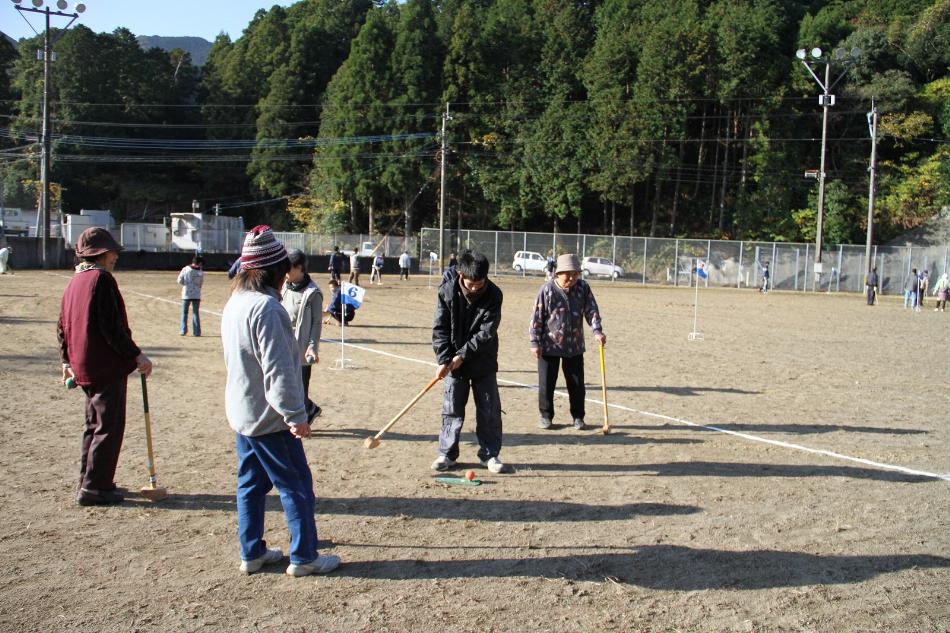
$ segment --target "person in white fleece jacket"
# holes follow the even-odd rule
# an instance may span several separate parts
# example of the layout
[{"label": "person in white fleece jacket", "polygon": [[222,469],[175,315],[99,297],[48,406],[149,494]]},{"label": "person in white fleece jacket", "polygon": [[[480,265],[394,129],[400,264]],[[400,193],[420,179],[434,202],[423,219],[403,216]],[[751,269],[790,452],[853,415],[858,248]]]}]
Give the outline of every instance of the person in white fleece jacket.
[{"label": "person in white fleece jacket", "polygon": [[248,574],[258,571],[263,565],[278,562],[284,557],[280,549],[269,549],[264,538],[265,496],[274,487],[278,489],[290,534],[290,563],[285,573],[296,576],[330,572],[340,565],[339,557],[318,554],[312,476],[301,440],[310,435],[300,370],[299,352],[287,312],[281,304],[279,292],[290,266],[286,250],[267,225],[259,225],[246,235],[242,251],[240,270],[233,282],[232,294],[223,311],[221,331],[226,369],[225,408],[229,424],[236,433],[238,534],[241,550],[241,571]]},{"label": "person in white fleece jacket", "polygon": [[185,267],[180,271],[177,282],[182,288],[182,304],[180,328],[180,335],[184,337],[187,333],[187,319],[190,304],[192,312],[192,328],[193,336],[201,337],[200,308],[201,294],[203,282],[203,258],[199,255],[195,255],[190,265]]}]

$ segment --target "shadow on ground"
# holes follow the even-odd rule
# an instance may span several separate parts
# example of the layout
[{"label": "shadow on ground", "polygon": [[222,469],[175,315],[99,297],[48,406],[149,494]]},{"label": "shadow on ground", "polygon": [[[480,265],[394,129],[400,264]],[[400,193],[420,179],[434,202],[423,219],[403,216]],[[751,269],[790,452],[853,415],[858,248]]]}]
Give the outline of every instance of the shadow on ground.
[{"label": "shadow on ground", "polygon": [[652,545],[632,549],[630,553],[602,554],[582,554],[546,557],[521,557],[435,561],[412,559],[346,562],[334,575],[378,579],[415,579],[537,577],[600,582],[609,579],[622,583],[651,589],[689,591],[716,589],[749,590],[826,584],[845,584],[861,582],[879,575],[909,569],[933,569],[950,567],[950,558],[926,555],[831,556],[769,550],[755,550],[743,552],[691,548],[671,545]]},{"label": "shadow on ground", "polygon": [[[422,519],[442,519],[517,522],[556,521],[580,522],[626,520],[640,516],[664,516],[694,514],[702,510],[696,506],[641,502],[616,505],[602,505],[555,501],[526,501],[522,500],[455,498],[360,497],[356,498],[317,498],[317,515],[337,515],[379,517],[408,517]],[[117,508],[127,508],[147,506],[156,510],[211,510],[236,511],[235,495],[203,494],[171,494],[167,499],[154,504],[136,496]],[[267,496],[267,511],[283,512],[278,496],[272,494]]]}]

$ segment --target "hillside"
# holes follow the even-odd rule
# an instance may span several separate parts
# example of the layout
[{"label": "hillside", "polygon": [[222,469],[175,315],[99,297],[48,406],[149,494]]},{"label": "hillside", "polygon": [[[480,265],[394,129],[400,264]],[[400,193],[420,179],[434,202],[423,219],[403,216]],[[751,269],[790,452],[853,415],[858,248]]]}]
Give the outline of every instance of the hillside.
[{"label": "hillside", "polygon": [[178,48],[190,53],[192,59],[192,63],[196,66],[202,66],[206,61],[212,45],[212,43],[200,37],[189,36],[175,37],[153,36],[138,36],[137,39],[140,45],[143,49],[147,49],[155,47],[168,51]]}]

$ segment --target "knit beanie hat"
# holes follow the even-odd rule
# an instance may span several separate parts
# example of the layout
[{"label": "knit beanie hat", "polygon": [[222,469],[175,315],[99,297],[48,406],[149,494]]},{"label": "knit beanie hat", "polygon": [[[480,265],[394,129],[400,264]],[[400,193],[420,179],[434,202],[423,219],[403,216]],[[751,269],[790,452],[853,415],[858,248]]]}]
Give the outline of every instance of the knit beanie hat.
[{"label": "knit beanie hat", "polygon": [[287,252],[284,246],[275,237],[269,225],[257,225],[245,237],[242,250],[240,270],[259,269],[271,266],[287,258]]}]

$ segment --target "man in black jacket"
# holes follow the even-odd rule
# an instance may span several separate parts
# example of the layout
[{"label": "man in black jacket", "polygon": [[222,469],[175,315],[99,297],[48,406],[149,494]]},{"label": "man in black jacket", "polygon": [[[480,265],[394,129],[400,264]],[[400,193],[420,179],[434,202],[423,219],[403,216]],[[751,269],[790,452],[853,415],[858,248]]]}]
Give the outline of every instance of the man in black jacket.
[{"label": "man in black jacket", "polygon": [[493,473],[509,473],[513,470],[499,460],[502,443],[502,426],[500,398],[497,382],[498,333],[503,297],[501,290],[488,279],[489,263],[485,256],[479,253],[464,252],[459,258],[457,269],[447,271],[439,288],[433,328],[433,347],[439,367],[436,375],[445,380],[439,448],[439,455],[432,465],[433,470],[444,471],[455,467],[459,454],[459,441],[470,391],[474,393],[476,413],[476,436],[479,444],[478,459]]}]

